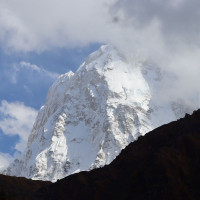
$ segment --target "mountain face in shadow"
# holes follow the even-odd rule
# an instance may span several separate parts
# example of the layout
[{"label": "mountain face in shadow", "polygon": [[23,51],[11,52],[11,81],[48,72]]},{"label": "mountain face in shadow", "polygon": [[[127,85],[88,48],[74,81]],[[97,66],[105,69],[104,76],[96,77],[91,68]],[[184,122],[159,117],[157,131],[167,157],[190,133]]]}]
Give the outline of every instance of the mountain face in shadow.
[{"label": "mountain face in shadow", "polygon": [[121,199],[150,200],[154,200],[158,199],[163,200],[178,200],[182,199],[193,200],[199,199],[200,193],[200,174],[199,170],[200,162],[200,109],[191,115],[186,115],[186,117],[158,128],[147,134],[128,146],[111,164],[104,167],[87,172],[83,172],[69,176],[54,183],[29,180],[22,178],[0,176],[0,199],[60,199],[70,200],[73,199]]}]

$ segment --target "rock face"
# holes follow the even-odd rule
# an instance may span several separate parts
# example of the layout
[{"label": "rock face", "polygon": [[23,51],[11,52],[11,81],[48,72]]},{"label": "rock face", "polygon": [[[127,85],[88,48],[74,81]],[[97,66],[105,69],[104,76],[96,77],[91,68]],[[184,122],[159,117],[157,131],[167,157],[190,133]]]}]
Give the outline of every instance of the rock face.
[{"label": "rock face", "polygon": [[110,163],[129,143],[135,140],[141,135],[143,135],[155,128],[178,118],[182,117],[188,108],[181,103],[173,102],[168,102],[161,106],[156,103],[154,95],[159,88],[159,84],[162,77],[160,70],[142,62],[128,62],[125,57],[119,53],[119,51],[110,45],[105,45],[95,52],[91,54],[75,73],[71,72],[61,75],[58,79],[52,86],[49,91],[45,105],[40,110],[28,141],[27,147],[21,159],[16,159],[4,173],[8,175],[21,176],[34,179],[55,181],[74,173],[90,170],[94,168],[98,168]]}]

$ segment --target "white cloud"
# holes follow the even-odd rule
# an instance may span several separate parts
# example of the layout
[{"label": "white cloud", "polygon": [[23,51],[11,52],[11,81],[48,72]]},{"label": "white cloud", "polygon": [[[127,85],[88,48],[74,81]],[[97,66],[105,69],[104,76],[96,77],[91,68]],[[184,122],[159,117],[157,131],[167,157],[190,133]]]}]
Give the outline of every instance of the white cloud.
[{"label": "white cloud", "polygon": [[[60,47],[66,47],[86,45],[92,42],[104,42],[102,43],[113,42],[118,43],[120,38],[123,42],[133,40],[135,45],[139,36],[148,43],[154,35],[153,32],[160,32],[164,39],[171,40],[171,42],[188,42],[193,43],[200,38],[199,34],[200,26],[199,17],[200,15],[199,10],[200,2],[197,0],[168,0],[170,1],[159,0],[84,0],[86,1],[78,0],[71,1],[67,0],[28,0],[30,1],[22,0],[15,1],[9,0],[1,0],[0,5],[0,38],[1,42],[14,49],[28,51],[33,50],[40,51],[51,48],[55,46]],[[156,20],[160,24],[159,29],[151,27]],[[147,39],[146,29],[148,32],[150,28],[152,31]],[[130,26],[123,26],[125,24]]]},{"label": "white cloud", "polygon": [[122,1],[118,0],[112,8],[112,15],[115,20],[117,37],[113,39],[113,43],[114,43],[126,52],[128,52],[134,57],[145,57],[148,62],[161,68],[174,76],[174,81],[166,78],[161,82],[162,86],[158,99],[166,99],[164,100],[181,98],[189,101],[196,96],[197,107],[200,107],[200,81],[199,77],[200,71],[200,23],[199,19],[200,15],[199,9],[200,3],[198,0],[190,0],[192,1],[184,0],[169,1],[159,0],[124,0]]},{"label": "white cloud", "polygon": [[42,71],[38,66],[24,61],[23,61],[21,62],[20,63],[20,67],[22,68],[26,68],[36,71],[40,72],[41,71]]},{"label": "white cloud", "polygon": [[24,51],[35,50],[39,51],[56,46],[61,47],[65,46],[69,47],[70,46],[83,45],[100,40],[104,34],[104,30],[109,28],[106,22],[109,18],[108,5],[115,1],[113,0],[108,1],[106,0],[84,0],[86,1],[78,0],[71,1],[62,0],[58,1],[54,0],[30,1],[22,0],[15,1],[9,0],[1,0],[0,7],[0,31],[1,41],[6,41],[7,46],[14,48],[17,50],[26,50]]},{"label": "white cloud", "polygon": [[18,80],[21,75],[20,72],[24,72],[24,69],[28,70],[27,75],[27,76],[31,76],[33,75],[29,72],[33,72],[33,71],[37,72],[39,76],[43,77],[47,77],[48,79],[55,80],[57,77],[58,79],[59,74],[54,72],[49,71],[37,66],[37,65],[29,63],[29,62],[22,61],[18,64],[14,64],[10,74],[9,73],[9,78],[10,78],[12,83],[15,84],[16,84]]},{"label": "white cloud", "polygon": [[[171,0],[167,1],[161,0],[87,0],[84,1],[80,0],[69,1],[63,0],[58,1],[54,0],[28,0],[30,1],[22,0],[15,1],[9,0],[1,0],[0,5],[0,38],[1,42],[14,49],[28,51],[33,50],[40,51],[51,48],[55,46],[60,47],[66,47],[86,45],[92,42],[107,42],[120,43],[124,42],[127,43],[133,40],[135,45],[140,45],[141,40],[148,43],[152,38],[157,36],[162,37],[163,41],[167,40],[167,42],[171,41],[175,46],[177,42],[188,42],[196,45],[196,41],[199,40],[200,23],[199,20],[200,15],[199,10],[200,2],[197,0]],[[147,31],[150,35],[146,34]]]},{"label": "white cloud", "polygon": [[9,165],[13,159],[13,157],[12,157],[8,154],[4,153],[0,153],[0,173],[9,166]]},{"label": "white cloud", "polygon": [[[70,47],[86,45],[92,42],[112,43],[124,51],[129,53],[131,57],[146,57],[148,61],[171,73],[176,77],[175,81],[169,84],[169,80],[164,80],[162,96],[166,98],[189,98],[193,92],[199,95],[200,80],[198,76],[200,73],[200,19],[200,14],[199,9],[200,5],[200,1],[196,0],[171,0],[167,1],[161,0],[87,0],[73,0],[75,1],[62,0],[58,1],[54,0],[28,0],[30,1],[22,0],[15,1],[9,0],[1,0],[0,5],[0,42],[6,46],[16,50],[31,51],[41,51],[49,49],[53,47]],[[32,66],[36,71],[38,68]]]},{"label": "white cloud", "polygon": [[35,120],[37,114],[36,110],[30,107],[25,106],[23,103],[19,102],[15,102],[9,103],[6,101],[2,101],[1,104],[0,109],[0,113],[2,117],[0,121],[0,127],[5,135],[18,135],[20,139],[20,141],[16,144],[15,149],[21,152],[25,149],[28,137],[30,135],[33,124]]},{"label": "white cloud", "polygon": [[56,79],[59,75],[58,73],[52,72],[49,71],[39,67],[37,65],[29,63],[29,62],[22,61],[18,67],[18,71],[20,67],[21,68],[23,69],[24,68],[39,72],[40,73],[42,73],[47,76],[53,79]]}]

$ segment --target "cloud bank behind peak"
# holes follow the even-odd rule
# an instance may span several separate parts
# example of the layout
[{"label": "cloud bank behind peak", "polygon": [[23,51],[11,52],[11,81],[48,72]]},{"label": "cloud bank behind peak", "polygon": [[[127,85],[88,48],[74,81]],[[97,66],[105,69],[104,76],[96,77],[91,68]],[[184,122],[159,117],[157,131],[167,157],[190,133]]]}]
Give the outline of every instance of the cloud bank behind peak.
[{"label": "cloud bank behind peak", "polygon": [[169,85],[170,80],[165,79],[162,83],[166,98],[190,98],[194,92],[199,97],[200,90],[198,86],[200,82],[199,76],[200,72],[200,20],[199,22],[200,14],[199,10],[200,4],[199,0],[171,0],[167,1],[161,0],[110,0],[109,3],[105,0],[89,0],[83,1],[79,0],[69,1],[59,0],[61,1],[49,0],[35,1],[17,0],[19,1],[6,0],[2,0],[0,4],[0,41],[7,49],[11,48],[17,51],[34,51],[41,52],[56,47],[63,47],[67,48],[84,46],[95,42],[100,43],[112,43],[131,57],[145,59],[176,77]]}]

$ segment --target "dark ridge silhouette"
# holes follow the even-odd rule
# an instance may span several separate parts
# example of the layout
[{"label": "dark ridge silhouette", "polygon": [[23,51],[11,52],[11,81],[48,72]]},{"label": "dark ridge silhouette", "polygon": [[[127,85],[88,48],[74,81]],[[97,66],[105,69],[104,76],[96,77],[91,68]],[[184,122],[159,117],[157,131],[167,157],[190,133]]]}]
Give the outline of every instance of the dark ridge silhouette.
[{"label": "dark ridge silhouette", "polygon": [[31,199],[29,200],[35,199],[34,194],[38,189],[44,186],[51,184],[51,182],[39,181],[35,181],[21,177],[14,177],[2,175],[0,175],[0,200],[8,200],[6,199],[18,200]]},{"label": "dark ridge silhouette", "polygon": [[96,169],[89,172],[83,172],[76,174],[70,176],[51,184],[48,182],[34,181],[22,178],[11,177],[0,175],[0,200],[7,199],[31,199],[64,200],[83,199],[110,200],[114,199],[152,200],[195,200],[200,199],[200,122],[200,110],[194,112],[192,116],[186,114],[185,118],[179,120],[160,127],[147,134],[128,146],[111,164],[100,169]]}]

